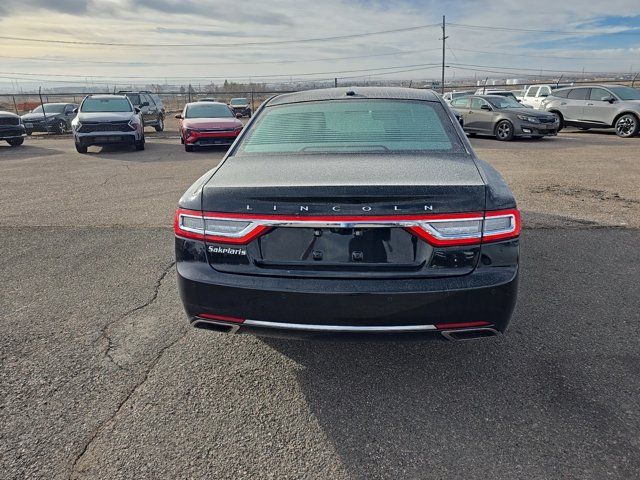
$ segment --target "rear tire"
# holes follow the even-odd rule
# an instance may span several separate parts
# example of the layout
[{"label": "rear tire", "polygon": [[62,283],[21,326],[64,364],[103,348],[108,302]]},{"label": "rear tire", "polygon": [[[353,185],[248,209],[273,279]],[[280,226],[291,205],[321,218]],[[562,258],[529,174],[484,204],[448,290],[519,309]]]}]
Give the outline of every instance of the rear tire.
[{"label": "rear tire", "polygon": [[80,144],[79,145],[76,141],[75,146],[78,153],[85,154],[87,153],[88,147]]},{"label": "rear tire", "polygon": [[193,152],[195,148],[193,145],[189,145],[185,143],[184,147],[186,152]]},{"label": "rear tire", "polygon": [[635,115],[631,114],[625,114],[616,120],[615,125],[615,130],[617,135],[622,138],[629,138],[633,137],[637,135],[640,128],[640,123],[638,119]]},{"label": "rear tire", "polygon": [[157,132],[162,132],[164,129],[164,121],[162,117],[160,115],[157,120],[157,124],[154,127]]},{"label": "rear tire", "polygon": [[137,151],[141,151],[145,149],[145,139],[143,136],[142,139],[139,141],[135,143],[135,148]]},{"label": "rear tire", "polygon": [[6,140],[8,144],[12,147],[16,147],[22,145],[24,141],[24,139],[22,138],[15,138],[11,139],[8,139]]},{"label": "rear tire", "polygon": [[495,135],[498,140],[503,141],[509,141],[513,139],[514,135],[514,129],[513,125],[510,121],[506,120],[502,120],[496,125],[495,130]]}]

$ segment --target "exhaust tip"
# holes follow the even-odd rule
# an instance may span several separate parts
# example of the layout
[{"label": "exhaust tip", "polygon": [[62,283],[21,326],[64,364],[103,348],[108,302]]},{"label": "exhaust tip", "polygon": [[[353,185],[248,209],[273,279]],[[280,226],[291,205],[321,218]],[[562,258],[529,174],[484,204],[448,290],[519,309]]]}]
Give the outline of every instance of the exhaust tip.
[{"label": "exhaust tip", "polygon": [[440,332],[445,339],[452,341],[457,341],[472,340],[481,338],[497,336],[499,333],[496,329],[490,328],[484,327],[486,328],[476,328],[453,330],[445,330]]},{"label": "exhaust tip", "polygon": [[196,328],[210,331],[214,331],[222,333],[232,334],[236,333],[239,328],[239,325],[233,325],[227,324],[220,322],[216,322],[200,318],[196,318],[192,323],[192,326]]}]

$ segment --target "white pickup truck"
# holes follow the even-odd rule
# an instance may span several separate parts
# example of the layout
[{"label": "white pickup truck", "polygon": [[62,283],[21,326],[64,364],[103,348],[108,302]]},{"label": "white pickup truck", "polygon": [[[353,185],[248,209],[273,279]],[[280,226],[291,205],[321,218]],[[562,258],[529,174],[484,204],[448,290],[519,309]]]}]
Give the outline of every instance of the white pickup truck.
[{"label": "white pickup truck", "polygon": [[521,104],[540,110],[542,101],[548,96],[550,95],[553,90],[567,86],[571,86],[571,84],[548,84],[544,85],[533,85],[528,87],[521,99]]}]

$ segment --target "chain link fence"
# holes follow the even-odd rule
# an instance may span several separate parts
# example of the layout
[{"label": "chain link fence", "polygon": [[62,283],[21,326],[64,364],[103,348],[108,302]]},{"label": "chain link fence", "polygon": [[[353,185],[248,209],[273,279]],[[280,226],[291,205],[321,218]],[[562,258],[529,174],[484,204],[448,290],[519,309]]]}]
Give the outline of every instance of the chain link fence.
[{"label": "chain link fence", "polygon": [[[186,103],[207,99],[213,100],[228,104],[232,98],[247,98],[254,112],[265,100],[277,94],[286,93],[291,91],[235,91],[231,92],[167,92],[153,93],[160,98],[167,113],[176,113],[181,111]],[[23,115],[40,106],[41,100],[38,93],[16,93],[14,94],[0,94],[0,110],[13,112],[19,115]],[[67,93],[42,93],[42,99],[42,103],[69,103],[78,104],[90,93],[78,92],[71,92]],[[114,92],[93,92],[90,94],[109,94]]]},{"label": "chain link fence", "polygon": [[[213,100],[229,104],[232,98],[248,98],[252,111],[256,110],[263,102],[274,95],[293,92],[297,90],[247,90],[225,91],[196,91],[190,88],[182,88],[178,91],[152,93],[158,96],[162,101],[166,117],[172,116],[176,113],[181,112],[186,103],[207,99]],[[38,93],[10,93],[0,94],[0,111],[14,112],[19,115],[24,115],[44,103],[69,103],[78,104],[89,94],[110,94],[114,91],[106,91],[80,92],[70,92],[42,93],[41,97]],[[634,86],[635,82],[635,78],[633,82],[625,80],[606,80],[593,81],[564,80],[573,85],[603,84],[612,83]],[[471,84],[447,85],[445,91],[483,88],[483,85],[478,83]],[[503,84],[492,83],[485,86],[489,88],[503,88],[508,90],[521,89],[525,85]],[[548,84],[555,84],[554,80],[547,82],[532,82],[527,85]],[[415,88],[430,88],[439,89],[437,85],[426,87],[412,87]]]}]

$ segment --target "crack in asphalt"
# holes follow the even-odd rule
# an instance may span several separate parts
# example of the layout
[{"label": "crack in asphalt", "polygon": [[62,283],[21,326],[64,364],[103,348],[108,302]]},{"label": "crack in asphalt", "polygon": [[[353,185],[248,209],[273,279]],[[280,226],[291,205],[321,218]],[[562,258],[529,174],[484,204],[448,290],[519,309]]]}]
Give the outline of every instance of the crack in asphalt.
[{"label": "crack in asphalt", "polygon": [[[150,374],[154,369],[162,357],[165,351],[172,347],[184,337],[189,330],[185,328],[181,335],[160,349],[138,382],[134,383],[122,400],[118,403],[113,414],[106,419],[97,426],[90,437],[82,447],[72,464],[69,479],[73,478],[80,461],[94,441],[108,424],[114,420],[127,402],[132,396],[148,379]],[[150,299],[144,303],[129,310],[111,322],[107,323],[103,328],[99,337],[93,342],[94,344],[98,341],[103,338],[107,340],[107,348],[103,354],[107,358],[120,369],[125,369],[115,361],[111,355],[110,351],[113,345],[110,337],[108,333],[109,328],[118,322],[123,320],[135,312],[139,311],[148,307],[156,301],[163,281],[175,264],[173,260],[161,273],[155,283],[153,293]]]},{"label": "crack in asphalt", "polygon": [[174,340],[160,349],[158,353],[142,377],[139,382],[135,383],[132,387],[118,404],[113,414],[105,420],[96,428],[91,436],[84,445],[72,464],[71,471],[68,478],[71,480],[76,472],[79,463],[88,450],[91,445],[104,429],[109,424],[113,422],[129,399],[133,396],[140,387],[145,384],[148,379],[150,374],[156,367],[166,350],[172,347],[185,337],[189,329],[184,329],[183,333]]},{"label": "crack in asphalt", "polygon": [[106,347],[103,356],[120,369],[124,369],[111,355],[111,351],[113,347],[113,343],[108,331],[112,326],[120,322],[139,310],[146,308],[152,304],[157,300],[160,288],[165,277],[175,265],[175,261],[173,261],[166,267],[165,267],[156,281],[153,289],[153,293],[150,299],[144,303],[133,308],[127,311],[122,315],[112,321],[105,324],[101,330],[100,334],[92,344],[95,344],[102,340],[106,340]]}]

